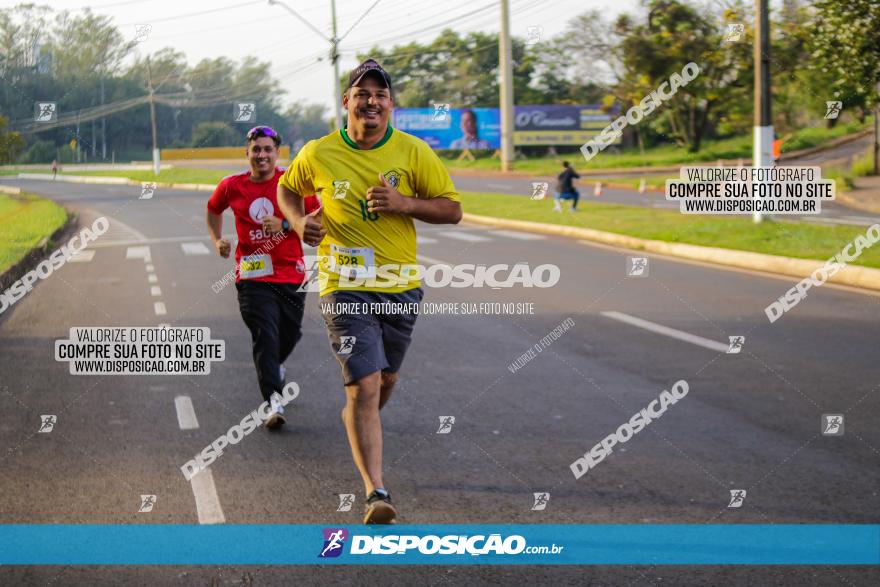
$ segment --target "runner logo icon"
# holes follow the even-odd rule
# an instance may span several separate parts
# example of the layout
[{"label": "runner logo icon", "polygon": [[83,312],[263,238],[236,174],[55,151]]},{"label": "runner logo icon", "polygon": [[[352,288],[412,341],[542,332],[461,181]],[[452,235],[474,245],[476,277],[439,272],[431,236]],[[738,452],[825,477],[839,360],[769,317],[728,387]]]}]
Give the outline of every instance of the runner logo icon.
[{"label": "runner logo icon", "polygon": [[746,490],[730,490],[730,502],[727,508],[738,508],[742,506],[747,492]]},{"label": "runner logo icon", "polygon": [[339,349],[337,350],[337,354],[342,355],[349,355],[353,350],[354,346],[356,342],[356,336],[340,336]]},{"label": "runner logo icon", "polygon": [[455,416],[439,416],[440,425],[436,433],[439,434],[447,434],[451,432],[452,426],[455,422]]},{"label": "runner logo icon", "polygon": [[156,502],[156,495],[141,495],[141,504],[138,510],[139,513],[148,513],[152,511]]},{"label": "runner logo icon", "polygon": [[729,336],[729,347],[727,353],[730,354],[737,354],[741,351],[744,344],[745,336]]},{"label": "runner logo icon", "polygon": [[57,420],[55,415],[41,415],[41,425],[37,433],[48,433],[52,431]]},{"label": "runner logo icon", "polygon": [[322,551],[319,554],[319,558],[334,558],[340,556],[343,551],[344,544],[348,537],[348,531],[341,528],[335,529],[326,527],[323,531],[324,538]]},{"label": "runner logo icon", "polygon": [[550,494],[546,492],[541,492],[537,493],[534,493],[534,503],[531,509],[533,511],[540,511],[545,510],[550,498]]},{"label": "runner logo icon", "polygon": [[338,494],[339,498],[339,504],[337,508],[337,512],[346,512],[350,511],[353,505],[354,501],[354,494]]},{"label": "runner logo icon", "polygon": [[338,180],[333,182],[333,199],[343,199],[347,196],[347,192],[350,188],[350,181],[346,180]]}]

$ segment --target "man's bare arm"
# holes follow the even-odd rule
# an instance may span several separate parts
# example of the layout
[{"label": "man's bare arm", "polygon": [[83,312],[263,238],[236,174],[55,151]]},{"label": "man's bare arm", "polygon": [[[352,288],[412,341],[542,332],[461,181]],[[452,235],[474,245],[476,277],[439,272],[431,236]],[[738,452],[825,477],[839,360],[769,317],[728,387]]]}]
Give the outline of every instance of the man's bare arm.
[{"label": "man's bare arm", "polygon": [[433,224],[455,224],[459,223],[462,217],[462,211],[460,203],[443,197],[437,197],[429,199],[420,199],[414,198],[406,198],[409,202],[408,210],[405,213],[412,217],[425,222]]},{"label": "man's bare arm", "polygon": [[293,192],[279,183],[277,193],[277,198],[281,211],[294,230],[305,243],[311,246],[317,246],[323,238],[326,232],[322,225],[322,207],[306,216],[304,209],[303,197]]},{"label": "man's bare arm", "polygon": [[228,240],[222,238],[222,215],[215,214],[208,210],[206,212],[206,221],[209,233],[216,250],[223,258],[228,258],[231,250],[231,246]]}]

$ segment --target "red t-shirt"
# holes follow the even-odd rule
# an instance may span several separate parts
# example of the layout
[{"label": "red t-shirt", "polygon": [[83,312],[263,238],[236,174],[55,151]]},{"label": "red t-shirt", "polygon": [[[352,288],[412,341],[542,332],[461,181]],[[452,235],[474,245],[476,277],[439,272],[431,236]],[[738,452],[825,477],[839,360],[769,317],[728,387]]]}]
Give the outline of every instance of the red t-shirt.
[{"label": "red t-shirt", "polygon": [[[231,206],[235,219],[238,241],[235,253],[236,265],[236,279],[282,283],[301,283],[305,275],[301,243],[297,234],[291,229],[285,234],[270,235],[263,232],[261,219],[266,215],[272,215],[284,219],[277,202],[277,183],[285,170],[277,168],[274,177],[268,181],[257,183],[250,180],[251,171],[247,171],[226,177],[220,182],[208,202],[207,207],[210,212],[218,215]],[[310,213],[321,206],[316,196],[309,196],[304,199],[305,212]],[[245,263],[240,262],[244,256]]]}]

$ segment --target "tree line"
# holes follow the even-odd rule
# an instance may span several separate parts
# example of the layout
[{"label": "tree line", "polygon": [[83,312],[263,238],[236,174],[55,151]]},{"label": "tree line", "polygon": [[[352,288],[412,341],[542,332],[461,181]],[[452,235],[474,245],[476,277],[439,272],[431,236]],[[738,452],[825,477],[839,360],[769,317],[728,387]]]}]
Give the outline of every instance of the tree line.
[{"label": "tree line", "polygon": [[[137,38],[126,38],[108,17],[85,10],[76,14],[30,3],[0,11],[0,161],[39,162],[76,155],[91,161],[149,157],[151,137],[148,97],[150,86],[155,92],[159,145],[165,147],[238,145],[243,127],[232,122],[233,101],[255,102],[259,122],[277,127],[289,143],[321,136],[330,129],[330,109],[318,104],[282,104],[283,85],[272,76],[269,64],[252,57],[236,62],[222,56],[190,65],[183,53],[169,47],[147,56],[137,51]],[[571,19],[561,34],[545,39],[538,30],[513,39],[514,91],[516,104],[597,104],[626,111],[692,60],[700,66],[701,74],[661,108],[631,130],[641,148],[669,142],[696,152],[705,139],[745,135],[752,129],[754,7],[739,0],[707,5],[688,0],[646,0],[637,11],[610,18],[598,11],[588,11]],[[771,15],[771,59],[774,123],[780,135],[807,126],[837,123],[825,119],[826,101],[841,100],[845,115],[863,120],[876,101],[880,77],[880,4],[874,0],[785,0]],[[397,107],[424,107],[439,101],[462,107],[498,106],[498,35],[479,32],[462,33],[447,28],[432,40],[373,48],[357,58],[376,57],[394,77]],[[58,102],[59,121],[53,125],[35,127],[33,107],[38,99]],[[744,25],[736,41],[729,33]]]}]

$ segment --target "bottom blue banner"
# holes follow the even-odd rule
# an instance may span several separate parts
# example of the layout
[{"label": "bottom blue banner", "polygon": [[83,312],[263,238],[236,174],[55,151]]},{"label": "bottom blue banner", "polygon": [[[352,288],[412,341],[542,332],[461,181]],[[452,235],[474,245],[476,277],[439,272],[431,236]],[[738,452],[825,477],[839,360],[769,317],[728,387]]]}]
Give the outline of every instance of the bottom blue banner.
[{"label": "bottom blue banner", "polygon": [[880,565],[880,525],[410,525],[386,526],[269,525],[0,525],[0,565],[63,565],[201,565],[374,564],[450,564],[711,565]]}]

